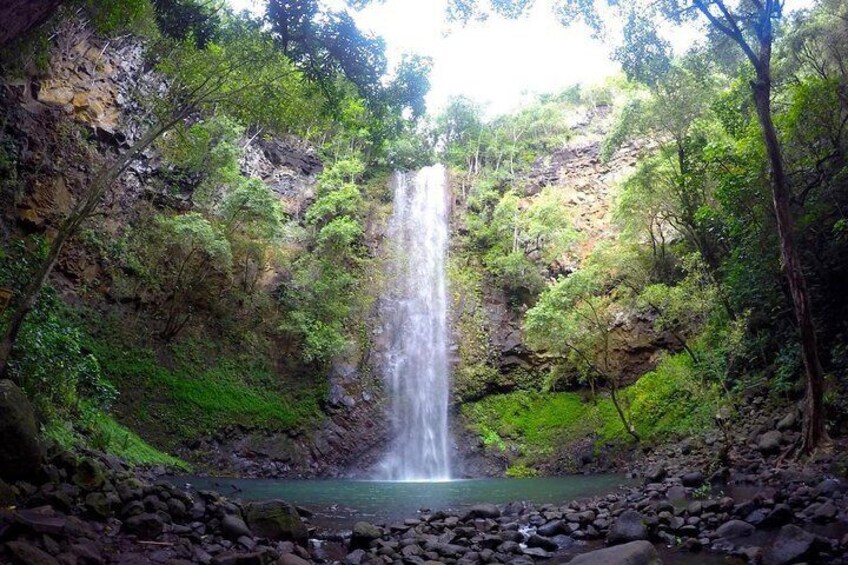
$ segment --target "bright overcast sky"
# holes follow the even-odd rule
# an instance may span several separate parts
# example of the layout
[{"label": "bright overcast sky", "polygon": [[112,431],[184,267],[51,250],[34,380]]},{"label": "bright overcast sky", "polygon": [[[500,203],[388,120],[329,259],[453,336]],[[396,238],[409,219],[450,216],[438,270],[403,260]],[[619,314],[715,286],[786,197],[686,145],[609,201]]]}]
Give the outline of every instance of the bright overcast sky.
[{"label": "bright overcast sky", "polygon": [[[511,20],[495,17],[483,22],[475,22],[463,27],[449,26],[445,19],[445,0],[388,0],[377,2],[355,15],[360,27],[383,37],[386,42],[390,64],[395,64],[403,53],[416,53],[433,57],[432,90],[428,98],[428,110],[436,113],[451,95],[464,95],[486,105],[489,116],[514,109],[532,93],[555,92],[575,83],[587,84],[598,82],[617,71],[619,66],[611,61],[611,47],[592,38],[588,29],[580,24],[565,29],[550,12],[550,1],[541,1],[528,17]],[[261,12],[265,4],[264,0],[228,0],[237,10],[246,9]],[[669,38],[677,48],[685,47],[698,35],[694,32],[683,33],[679,29]],[[788,7],[795,9],[812,4],[812,0],[787,0]],[[329,4],[338,4],[341,0],[330,0]]]}]

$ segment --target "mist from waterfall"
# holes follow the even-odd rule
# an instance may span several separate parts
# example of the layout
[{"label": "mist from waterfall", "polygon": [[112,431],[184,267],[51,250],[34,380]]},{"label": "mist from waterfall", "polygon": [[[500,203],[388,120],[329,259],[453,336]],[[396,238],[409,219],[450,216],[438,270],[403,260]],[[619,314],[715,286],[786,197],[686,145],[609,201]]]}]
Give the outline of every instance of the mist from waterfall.
[{"label": "mist from waterfall", "polygon": [[382,464],[382,478],[391,480],[418,481],[448,480],[450,476],[448,429],[449,364],[448,357],[447,296],[445,269],[448,239],[448,222],[446,172],[442,165],[435,165],[413,173],[397,172],[394,179],[394,207],[388,230],[390,246],[388,289],[382,313],[388,348],[384,375],[390,392],[393,439],[390,450]]}]

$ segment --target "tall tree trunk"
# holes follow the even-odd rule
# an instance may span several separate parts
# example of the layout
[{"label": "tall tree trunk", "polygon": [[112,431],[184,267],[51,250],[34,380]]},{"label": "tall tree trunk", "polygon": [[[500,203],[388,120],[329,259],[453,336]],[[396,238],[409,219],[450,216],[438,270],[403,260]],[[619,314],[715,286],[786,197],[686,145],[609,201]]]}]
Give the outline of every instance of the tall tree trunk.
[{"label": "tall tree trunk", "polygon": [[794,244],[793,220],[790,208],[791,194],[782,159],[782,151],[771,113],[771,77],[770,68],[767,63],[757,69],[757,81],[751,84],[771,169],[773,202],[781,250],[782,265],[789,287],[799,331],[802,357],[805,371],[806,391],[802,434],[804,451],[809,453],[827,439],[823,399],[824,389],[824,376],[818,353],[817,341],[809,294],[801,263]]}]

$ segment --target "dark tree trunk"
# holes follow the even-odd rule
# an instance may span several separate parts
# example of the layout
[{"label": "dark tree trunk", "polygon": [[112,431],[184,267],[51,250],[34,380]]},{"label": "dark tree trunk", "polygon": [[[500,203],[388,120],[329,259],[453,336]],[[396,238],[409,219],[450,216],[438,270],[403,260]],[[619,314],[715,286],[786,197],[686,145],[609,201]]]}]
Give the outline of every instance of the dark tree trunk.
[{"label": "dark tree trunk", "polygon": [[0,41],[0,48],[23,35],[28,31],[48,19],[63,0],[6,0],[0,3]]},{"label": "dark tree trunk", "polygon": [[770,98],[771,86],[770,67],[765,65],[757,69],[757,80],[752,85],[755,102],[771,169],[773,202],[781,250],[782,265],[789,287],[799,331],[801,350],[805,373],[806,391],[803,424],[803,450],[808,453],[827,439],[823,401],[824,389],[823,371],[818,355],[818,347],[809,294],[801,263],[794,243],[793,222],[790,207],[791,194],[782,159],[781,147],[772,118]]}]

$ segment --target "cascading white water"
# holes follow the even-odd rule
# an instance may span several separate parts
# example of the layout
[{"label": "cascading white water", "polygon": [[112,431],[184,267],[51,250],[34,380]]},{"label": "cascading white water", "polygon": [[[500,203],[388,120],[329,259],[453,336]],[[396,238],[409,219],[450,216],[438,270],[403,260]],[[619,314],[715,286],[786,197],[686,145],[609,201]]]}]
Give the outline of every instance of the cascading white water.
[{"label": "cascading white water", "polygon": [[448,406],[449,384],[447,301],[445,270],[448,236],[446,173],[444,166],[435,165],[413,173],[396,173],[394,180],[394,208],[389,225],[388,236],[392,247],[389,268],[390,281],[382,313],[387,340],[385,377],[390,389],[393,438],[391,449],[382,465],[383,477],[390,480],[423,481],[449,480],[450,476],[448,445]]}]

